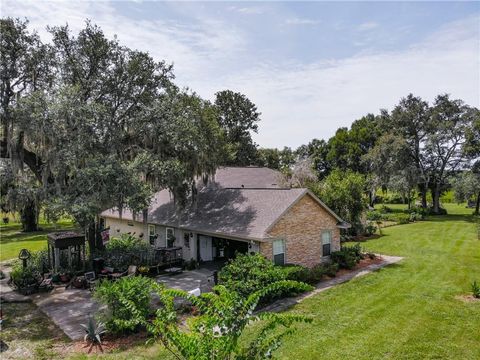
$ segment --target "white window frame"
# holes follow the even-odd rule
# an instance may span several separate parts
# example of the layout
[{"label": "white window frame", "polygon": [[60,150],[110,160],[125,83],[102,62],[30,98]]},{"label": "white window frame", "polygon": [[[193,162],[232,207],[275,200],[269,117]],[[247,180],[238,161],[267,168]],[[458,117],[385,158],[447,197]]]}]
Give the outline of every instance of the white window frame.
[{"label": "white window frame", "polygon": [[[152,245],[151,238],[151,237],[157,235],[156,230],[156,226],[153,224],[148,224],[148,235],[149,245],[150,243],[153,247],[155,244],[155,238],[153,239],[153,243]],[[153,228],[153,234],[151,231]]]},{"label": "white window frame", "polygon": [[165,247],[168,247],[168,239],[169,231],[171,231],[171,233],[175,238],[175,229],[172,227],[166,227],[165,232]]},{"label": "white window frame", "polygon": [[[272,247],[273,261],[275,265],[285,265],[286,261],[286,243],[285,239],[274,239],[272,243]],[[275,243],[280,241],[281,243],[282,241],[282,248],[283,252],[276,252],[275,249]],[[275,261],[275,257],[276,255],[280,255],[283,254],[283,264],[277,264]]]},{"label": "white window frame", "polygon": [[[330,229],[323,229],[321,233],[322,257],[325,257],[330,256],[330,255],[332,251],[333,233],[334,232]],[[324,250],[323,252],[324,246],[324,245],[328,245],[326,244],[330,245],[330,253],[326,255],[324,255]],[[329,240],[328,242],[324,242],[324,237],[323,239],[324,234],[328,234],[330,235],[328,240]]]}]

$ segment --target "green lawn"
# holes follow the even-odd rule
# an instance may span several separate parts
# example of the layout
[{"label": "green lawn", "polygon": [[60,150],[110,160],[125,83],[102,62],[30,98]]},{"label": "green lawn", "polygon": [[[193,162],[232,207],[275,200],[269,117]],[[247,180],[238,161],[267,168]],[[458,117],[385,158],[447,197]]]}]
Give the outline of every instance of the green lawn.
[{"label": "green lawn", "polygon": [[[290,311],[304,314],[313,318],[313,323],[299,325],[296,333],[284,339],[284,343],[275,354],[279,359],[480,359],[480,302],[468,303],[456,297],[470,293],[470,283],[475,279],[480,280],[480,242],[477,238],[477,226],[470,215],[472,210],[460,205],[446,204],[449,216],[431,217],[426,221],[405,225],[393,226],[382,230],[384,236],[361,244],[368,251],[406,257],[402,262],[333,288],[310,298],[295,307]],[[160,345],[135,345],[128,349],[97,357],[103,359],[172,359]],[[86,355],[70,354],[75,359],[85,359]],[[256,336],[254,331],[249,331],[248,337]]]},{"label": "green lawn", "polygon": [[471,210],[458,205],[446,204],[450,216],[432,217],[427,221],[406,225],[394,226],[383,230],[385,236],[361,244],[365,249],[380,253],[403,256],[404,260],[400,263],[344,284],[309,299],[295,307],[293,311],[314,317],[313,323],[301,326],[296,334],[287,339],[277,354],[281,359],[480,359],[480,302],[468,303],[458,300],[456,296],[469,293],[471,282],[475,279],[480,280],[480,242],[477,238],[477,229],[470,216]]},{"label": "green lawn", "polygon": [[13,258],[17,258],[20,250],[24,248],[34,251],[42,249],[46,246],[47,233],[60,230],[69,230],[74,229],[72,221],[64,219],[54,224],[42,223],[39,225],[43,230],[31,233],[23,233],[21,230],[21,225],[18,223],[12,222],[6,225],[4,224],[0,225],[0,261],[8,260]]}]

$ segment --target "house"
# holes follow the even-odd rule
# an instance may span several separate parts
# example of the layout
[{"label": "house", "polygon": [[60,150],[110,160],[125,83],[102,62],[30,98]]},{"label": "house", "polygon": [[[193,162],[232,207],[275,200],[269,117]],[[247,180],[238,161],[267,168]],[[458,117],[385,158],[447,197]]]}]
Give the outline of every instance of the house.
[{"label": "house", "polygon": [[236,252],[259,252],[277,264],[291,263],[311,267],[327,259],[331,252],[340,249],[340,229],[350,227],[345,222],[312,193],[308,189],[284,187],[280,183],[280,172],[271,169],[259,167],[222,167],[217,170],[213,179],[206,184],[199,181],[197,197],[195,203],[182,210],[176,208],[170,192],[166,190],[159,191],[155,196],[148,211],[146,224],[143,223],[143,216],[136,217],[129,210],[124,210],[121,217],[118,211],[114,209],[103,211],[101,217],[112,234],[129,232],[146,239],[153,246],[157,248],[181,246],[184,260],[193,259],[207,261],[232,258]]}]

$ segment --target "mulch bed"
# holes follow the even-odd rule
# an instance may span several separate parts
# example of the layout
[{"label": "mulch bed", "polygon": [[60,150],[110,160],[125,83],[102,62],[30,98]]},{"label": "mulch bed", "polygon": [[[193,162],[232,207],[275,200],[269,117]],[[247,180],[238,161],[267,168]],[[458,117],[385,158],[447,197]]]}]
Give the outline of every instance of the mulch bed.
[{"label": "mulch bed", "polygon": [[369,265],[382,263],[384,260],[379,256],[378,256],[371,260],[368,256],[364,259],[360,260],[360,262],[352,269],[351,270],[347,269],[341,269],[337,272],[336,276],[341,276],[353,271],[359,270],[368,267]]},{"label": "mulch bed", "polygon": [[[125,350],[137,345],[145,344],[148,338],[147,332],[143,331],[139,333],[135,333],[123,336],[116,336],[109,334],[102,335],[102,348],[104,353],[108,353],[114,351],[118,351]],[[58,352],[63,354],[76,353],[89,354],[90,344],[80,340],[81,341],[76,341],[66,346],[62,346],[56,349]],[[94,346],[91,350],[90,354],[99,354],[102,352],[98,346]]]},{"label": "mulch bed", "polygon": [[477,298],[472,295],[460,295],[455,297],[458,300],[468,303],[480,303],[480,298]]}]

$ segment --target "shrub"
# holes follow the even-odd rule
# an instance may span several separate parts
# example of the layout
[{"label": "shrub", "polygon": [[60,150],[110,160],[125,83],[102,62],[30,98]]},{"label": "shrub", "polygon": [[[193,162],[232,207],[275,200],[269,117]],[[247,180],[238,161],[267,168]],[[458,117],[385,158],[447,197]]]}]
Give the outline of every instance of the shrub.
[{"label": "shrub", "polygon": [[361,248],[359,244],[350,247],[344,246],[338,251],[331,253],[331,259],[333,262],[338,264],[340,268],[353,269],[358,262],[362,259]]},{"label": "shrub", "polygon": [[96,287],[94,293],[94,297],[101,303],[107,306],[99,315],[100,319],[105,323],[107,330],[113,333],[121,333],[138,329],[138,327],[144,324],[151,311],[150,307],[151,293],[153,291],[154,283],[152,279],[145,277],[125,277],[115,281],[102,281]]},{"label": "shrub", "polygon": [[192,270],[197,269],[199,265],[198,264],[197,260],[196,260],[192,258],[192,259],[186,262],[185,267],[188,270]]},{"label": "shrub", "polygon": [[311,268],[304,267],[300,266],[287,266],[283,268],[286,280],[291,280],[305,283],[309,284],[314,285],[321,281],[324,275],[334,277],[338,269],[338,264],[331,262],[333,263],[324,263],[318,264]]},{"label": "shrub", "polygon": [[377,210],[371,210],[373,211],[368,211],[366,215],[367,220],[372,221],[384,220],[384,214]]},{"label": "shrub", "polygon": [[475,281],[474,280],[471,286],[472,290],[472,293],[475,298],[480,298],[480,285]]},{"label": "shrub", "polygon": [[152,247],[143,240],[128,234],[123,234],[119,237],[114,237],[107,243],[105,251],[98,253],[97,255],[105,259],[105,265],[112,267],[119,271],[123,271],[127,269],[129,265],[145,266],[146,265],[153,265],[155,259],[155,255]]},{"label": "shrub", "polygon": [[377,230],[377,226],[376,226],[372,223],[367,223],[364,227],[364,234],[365,236],[369,236],[373,235],[376,231]]},{"label": "shrub", "polygon": [[[213,360],[236,359],[272,359],[272,352],[280,346],[283,338],[292,333],[294,329],[292,325],[297,322],[311,322],[313,320],[302,315],[289,313],[274,313],[262,312],[252,316],[253,311],[262,299],[278,292],[299,292],[309,290],[308,285],[291,281],[279,281],[271,284],[245,298],[221,285],[216,286],[214,292],[194,297],[184,291],[172,289],[166,289],[157,293],[165,306],[157,310],[155,318],[147,328],[173,355],[177,359],[209,359]],[[192,321],[182,322],[178,317],[175,307],[174,299],[180,297],[192,303],[199,311],[199,315]],[[245,330],[253,324],[256,335],[249,340],[243,341]]]},{"label": "shrub", "polygon": [[234,291],[240,295],[246,297],[253,293],[262,289],[269,284],[285,279],[285,273],[281,267],[275,265],[260,254],[247,255],[249,254],[238,254],[236,258],[230,261],[219,273],[219,283],[223,285],[228,289]]},{"label": "shrub", "polygon": [[16,262],[14,265],[10,274],[10,278],[12,282],[17,288],[21,288],[36,284],[37,283],[37,279],[39,275],[38,269],[34,266],[28,265],[24,268],[21,262]]},{"label": "shrub", "polygon": [[122,251],[127,252],[139,250],[144,250],[149,248],[149,245],[144,241],[131,235],[127,234],[123,234],[119,237],[114,237],[107,243],[106,248],[107,251]]}]

